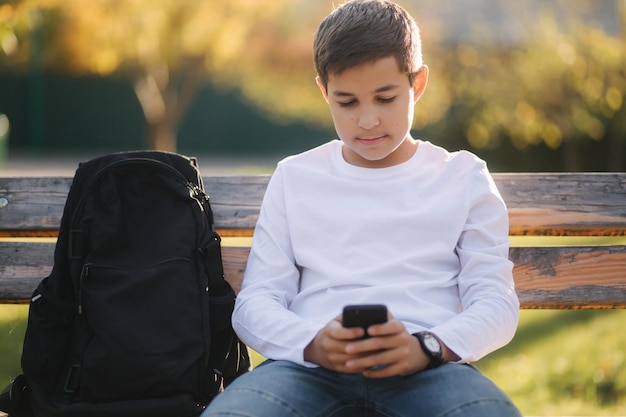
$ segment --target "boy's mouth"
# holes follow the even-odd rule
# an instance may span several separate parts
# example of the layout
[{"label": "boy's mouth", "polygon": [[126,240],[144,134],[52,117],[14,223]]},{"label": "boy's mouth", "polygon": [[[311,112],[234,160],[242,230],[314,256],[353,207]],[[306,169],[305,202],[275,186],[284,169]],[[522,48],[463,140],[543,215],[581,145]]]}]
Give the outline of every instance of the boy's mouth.
[{"label": "boy's mouth", "polygon": [[383,141],[386,137],[386,135],[381,135],[383,136],[367,137],[358,137],[357,139],[359,142],[370,146],[375,145]]}]

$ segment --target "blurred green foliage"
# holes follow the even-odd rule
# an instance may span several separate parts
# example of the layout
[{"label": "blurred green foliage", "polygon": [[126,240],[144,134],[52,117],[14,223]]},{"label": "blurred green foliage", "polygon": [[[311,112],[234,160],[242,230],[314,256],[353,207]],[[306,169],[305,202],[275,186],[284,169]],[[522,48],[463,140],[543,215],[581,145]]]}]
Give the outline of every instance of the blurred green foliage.
[{"label": "blurred green foliage", "polygon": [[[598,144],[596,153],[606,170],[626,170],[626,7],[623,1],[562,0],[513,2],[506,0],[421,0],[399,0],[416,18],[422,29],[425,61],[431,68],[430,86],[416,109],[415,129],[436,137],[457,138],[469,148],[488,151],[505,145],[519,151],[531,148],[562,149],[563,166],[572,171],[584,169],[589,147]],[[32,71],[33,54],[43,41],[41,65],[47,70],[73,74],[115,75],[130,78],[150,129],[149,147],[176,148],[175,137],[183,118],[202,84],[209,82],[216,90],[236,90],[278,123],[301,121],[316,127],[332,125],[327,109],[314,83],[315,74],[312,62],[312,36],[320,20],[331,10],[334,2],[298,0],[252,0],[220,1],[172,0],[155,3],[145,0],[114,2],[110,0],[11,0],[0,7],[0,70]]]}]

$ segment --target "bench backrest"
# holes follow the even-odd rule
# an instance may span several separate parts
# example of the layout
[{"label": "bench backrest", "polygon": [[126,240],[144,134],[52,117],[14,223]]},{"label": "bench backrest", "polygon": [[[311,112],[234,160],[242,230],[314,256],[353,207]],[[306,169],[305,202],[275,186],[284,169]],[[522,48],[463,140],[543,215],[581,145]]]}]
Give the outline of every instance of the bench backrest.
[{"label": "bench backrest", "polygon": [[[539,238],[512,248],[509,255],[515,264],[514,273],[517,289],[523,308],[626,308],[626,239],[615,241],[615,237],[626,237],[626,173],[561,173],[555,174],[535,173],[531,174],[494,174],[495,181],[509,208],[510,234],[513,238],[522,236],[549,237],[555,236],[576,237],[585,242],[585,246],[574,246],[568,241],[558,246],[544,246]],[[49,274],[52,267],[54,241],[71,181],[71,177],[0,177],[0,303],[25,303],[40,280]],[[233,176],[207,176],[203,179],[215,213],[217,227],[223,238],[251,238],[269,175],[237,175]],[[223,254],[226,276],[236,289],[240,287],[251,239],[225,239]]]}]

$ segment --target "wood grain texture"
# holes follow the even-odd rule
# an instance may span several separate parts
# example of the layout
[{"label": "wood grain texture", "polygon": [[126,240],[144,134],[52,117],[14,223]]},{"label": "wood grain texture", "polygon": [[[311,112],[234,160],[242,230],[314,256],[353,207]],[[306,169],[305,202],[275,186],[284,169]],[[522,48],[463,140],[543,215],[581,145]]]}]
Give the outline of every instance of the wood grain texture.
[{"label": "wood grain texture", "polygon": [[544,308],[548,309],[577,308],[626,308],[626,246],[599,246],[597,247],[538,247],[510,248],[510,258],[514,263],[514,276],[518,295],[523,308]]},{"label": "wood grain texture", "polygon": [[[556,174],[494,174],[494,179],[509,209],[511,235],[582,236],[626,236],[626,174],[576,174],[560,173]],[[594,246],[588,247],[551,247],[511,248],[511,258],[515,264],[514,275],[518,292],[523,308],[626,308],[626,250],[624,246]],[[72,178],[66,177],[2,177],[0,181],[0,236],[54,236],[57,232]],[[264,192],[269,180],[269,175],[204,176],[205,186],[215,213],[216,225],[222,236],[250,236],[257,219]],[[37,283],[49,273],[52,267],[54,244],[34,241],[0,241],[0,302],[27,302]],[[225,276],[237,291],[240,287],[249,247],[224,247]]]},{"label": "wood grain texture", "polygon": [[[494,174],[495,181],[509,209],[511,235],[568,236],[626,236],[626,173],[598,174]],[[54,233],[58,229],[67,193],[71,183],[71,178],[65,177],[41,178],[37,177],[0,177],[0,197],[8,201],[6,207],[0,209],[0,234],[5,236],[28,235],[32,231]],[[234,235],[249,235],[255,224],[264,192],[269,179],[269,175],[235,175],[203,177],[215,214],[217,228]]]},{"label": "wood grain texture", "polygon": [[[534,248],[511,248],[510,258],[515,263],[514,274],[518,294],[523,308],[626,308],[626,246],[611,246],[609,247],[556,247]],[[54,247],[54,243],[0,242],[0,259],[7,260],[0,265],[0,301],[7,303],[26,303],[39,281],[49,274],[52,268]],[[226,278],[237,292],[239,291],[249,252],[249,247],[223,247],[224,270]]]},{"label": "wood grain texture", "polygon": [[[0,283],[0,303],[25,303],[29,301],[32,293],[40,281],[51,273],[52,269],[55,243],[25,242],[0,242]],[[249,251],[249,247],[222,247],[225,277],[231,284],[237,293],[240,289]]]},{"label": "wood grain texture", "polygon": [[586,173],[582,174],[570,173],[534,173],[532,174],[494,174],[495,181],[509,210],[510,228],[510,235],[569,236],[626,236],[626,173]]},{"label": "wood grain texture", "polygon": [[[4,198],[9,203],[0,210],[0,236],[53,236],[57,234],[65,203],[72,179],[68,177],[0,177],[0,198]],[[265,175],[246,175],[242,176],[215,176],[202,178],[215,215],[216,227],[234,235],[250,235],[256,221],[269,176]]]}]

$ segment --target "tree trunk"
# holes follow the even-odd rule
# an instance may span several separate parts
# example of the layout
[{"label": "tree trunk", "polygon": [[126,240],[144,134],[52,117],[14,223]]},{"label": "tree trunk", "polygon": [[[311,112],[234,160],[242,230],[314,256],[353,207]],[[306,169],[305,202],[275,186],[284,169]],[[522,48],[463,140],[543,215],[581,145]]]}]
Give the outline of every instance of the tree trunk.
[{"label": "tree trunk", "polygon": [[177,152],[177,132],[180,121],[190,106],[204,78],[204,69],[200,61],[190,59],[187,64],[177,71],[169,72],[165,68],[146,73],[145,77],[135,83],[135,92],[140,103],[149,127],[145,148],[173,152]]},{"label": "tree trunk", "polygon": [[163,119],[153,124],[149,124],[148,135],[146,141],[147,149],[167,151],[172,152],[176,152],[177,146],[176,129],[169,124],[168,118],[163,118]]}]

